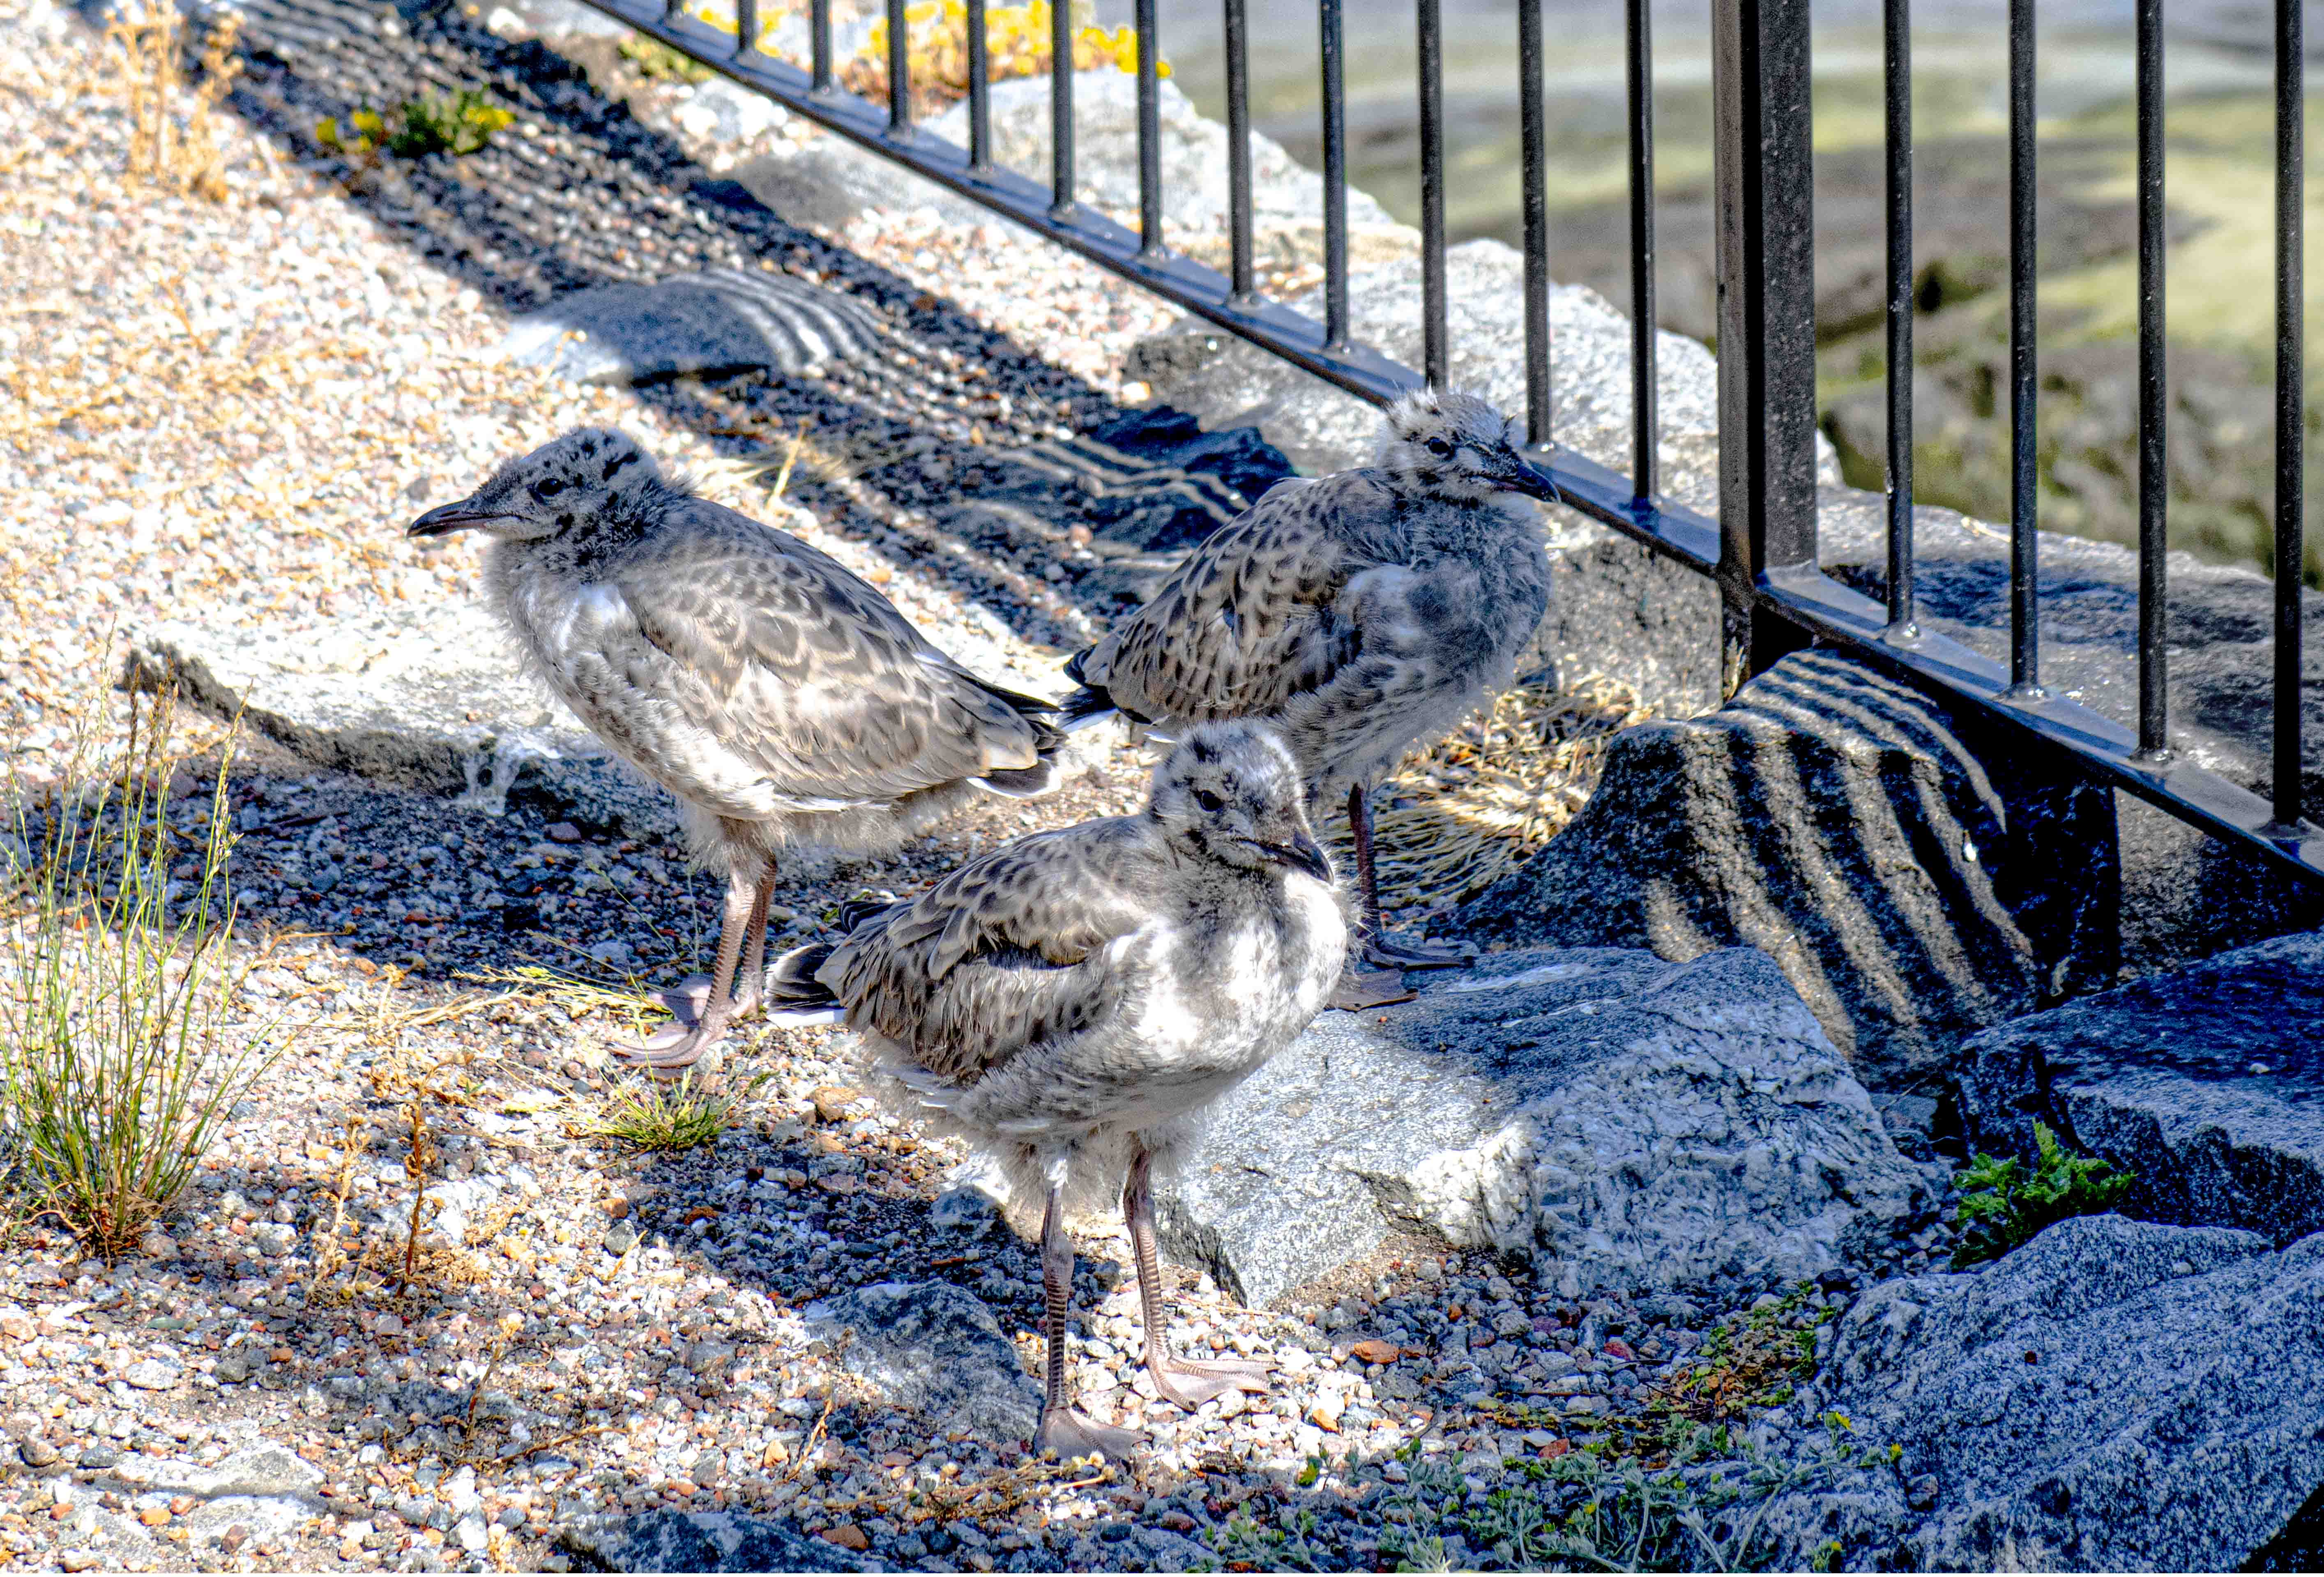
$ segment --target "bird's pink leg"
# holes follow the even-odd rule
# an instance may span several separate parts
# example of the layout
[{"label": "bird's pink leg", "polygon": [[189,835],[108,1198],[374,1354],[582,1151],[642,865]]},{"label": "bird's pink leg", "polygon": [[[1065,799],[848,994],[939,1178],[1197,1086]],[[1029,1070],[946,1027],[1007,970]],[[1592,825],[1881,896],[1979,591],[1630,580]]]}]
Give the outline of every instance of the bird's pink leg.
[{"label": "bird's pink leg", "polygon": [[730,876],[715,966],[707,998],[697,1020],[691,1026],[675,1025],[639,1044],[616,1043],[611,1049],[627,1063],[661,1072],[673,1072],[690,1067],[722,1038],[735,1011],[731,991],[757,896],[763,889],[752,873],[739,870]]},{"label": "bird's pink leg", "polygon": [[768,859],[757,881],[749,918],[746,939],[739,972],[734,984],[733,1014],[736,1018],[746,1016],[760,1007],[763,991],[768,915],[777,872],[773,860]]},{"label": "bird's pink leg", "polygon": [[1231,1390],[1263,1393],[1270,1387],[1266,1365],[1237,1360],[1198,1361],[1176,1358],[1167,1345],[1167,1309],[1160,1282],[1150,1188],[1151,1155],[1141,1142],[1133,1150],[1123,1200],[1139,1288],[1145,1342],[1144,1363],[1158,1397],[1192,1414],[1204,1402]]},{"label": "bird's pink leg", "polygon": [[1065,1346],[1074,1254],[1064,1224],[1063,1181],[1051,1185],[1047,1200],[1041,1242],[1045,1303],[1046,1385],[1044,1406],[1035,1443],[1038,1450],[1067,1459],[1093,1454],[1121,1461],[1142,1438],[1134,1432],[1099,1425],[1071,1404],[1065,1379]]}]

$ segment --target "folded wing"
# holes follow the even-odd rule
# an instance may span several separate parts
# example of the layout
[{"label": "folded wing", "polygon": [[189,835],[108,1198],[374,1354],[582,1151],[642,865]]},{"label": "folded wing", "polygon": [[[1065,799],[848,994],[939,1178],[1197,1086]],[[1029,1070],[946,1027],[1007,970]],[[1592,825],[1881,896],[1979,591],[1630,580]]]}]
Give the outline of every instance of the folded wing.
[{"label": "folded wing", "polygon": [[1049,704],[984,681],[935,648],[872,586],[807,545],[698,500],[687,507],[724,516],[722,531],[672,533],[665,552],[623,567],[600,585],[582,616],[599,622],[592,641],[567,643],[607,665],[615,693],[629,697],[620,728],[641,759],[689,763],[702,801],[737,816],[882,803],[944,784],[998,776],[1005,788],[1037,771],[1057,744]]},{"label": "folded wing", "polygon": [[816,974],[848,1009],[848,1022],[907,1047],[919,1064],[942,1078],[968,1081],[1046,1038],[1092,1028],[1123,1009],[1126,991],[1141,966],[1140,937],[1156,925],[1150,899],[1158,873],[1148,835],[1137,818],[1112,818],[1027,837],[962,867],[921,895],[862,919]]}]

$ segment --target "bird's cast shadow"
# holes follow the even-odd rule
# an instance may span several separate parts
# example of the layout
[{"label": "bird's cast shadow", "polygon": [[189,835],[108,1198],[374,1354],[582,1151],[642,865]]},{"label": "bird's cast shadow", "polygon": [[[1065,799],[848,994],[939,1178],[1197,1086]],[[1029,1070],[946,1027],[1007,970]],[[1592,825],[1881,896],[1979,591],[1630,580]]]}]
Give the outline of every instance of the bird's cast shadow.
[{"label": "bird's cast shadow", "polygon": [[[713,178],[549,43],[504,42],[449,5],[369,5],[352,0],[253,0],[240,6],[242,74],[226,102],[250,123],[320,163],[332,159],[315,130],[322,122],[454,88],[486,92],[549,134],[502,137],[476,153],[336,164],[350,197],[421,261],[515,313],[576,290],[742,263],[771,266],[850,293],[895,329],[875,355],[835,359],[812,378],[757,372],[719,381],[682,378],[637,386],[638,397],[732,456],[776,451],[804,428],[814,460],[792,476],[789,493],[825,525],[905,564],[927,565],[1035,641],[1077,645],[1153,576],[1125,578],[1116,555],[1070,552],[1065,519],[1029,518],[1024,510],[960,511],[962,498],[1046,496],[1068,515],[1090,501],[1097,530],[1142,512],[1120,498],[1123,478],[1049,440],[1061,413],[1080,429],[1121,416],[1108,395],[938,296],[762,206],[734,181]],[[1161,517],[1184,505],[1167,468],[1152,484]],[[991,398],[996,389],[1018,394],[1006,410]]]}]

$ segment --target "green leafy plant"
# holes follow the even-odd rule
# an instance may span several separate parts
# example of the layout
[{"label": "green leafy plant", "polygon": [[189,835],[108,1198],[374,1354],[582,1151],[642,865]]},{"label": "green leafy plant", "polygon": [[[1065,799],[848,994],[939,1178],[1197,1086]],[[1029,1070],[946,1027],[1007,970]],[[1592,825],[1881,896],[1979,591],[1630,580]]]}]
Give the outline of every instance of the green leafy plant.
[{"label": "green leafy plant", "polygon": [[1675,1411],[1701,1423],[1741,1420],[1748,1408],[1780,1406],[1791,1399],[1795,1382],[1814,1373],[1816,1329],[1833,1316],[1832,1309],[1810,1307],[1813,1286],[1803,1281],[1776,1301],[1723,1322],[1705,1339],[1694,1367],[1672,1384],[1667,1403]]},{"label": "green leafy plant", "polygon": [[738,1122],[742,1103],[764,1079],[763,1074],[733,1094],[694,1089],[690,1074],[671,1084],[648,1076],[622,1084],[608,1095],[597,1117],[576,1129],[576,1137],[608,1139],[634,1150],[664,1153],[680,1152],[711,1143]]},{"label": "green leafy plant", "polygon": [[1473,1465],[1426,1462],[1415,1442],[1397,1453],[1408,1475],[1404,1489],[1387,1502],[1380,1549],[1403,1570],[1443,1570],[1449,1563],[1445,1537],[1457,1534],[1470,1547],[1470,1558],[1510,1569],[1586,1569],[1625,1572],[1755,1570],[1767,1567],[1779,1554],[1763,1532],[1764,1514],[1776,1497],[1847,1471],[1890,1466],[1899,1450],[1855,1445],[1848,1418],[1826,1414],[1827,1443],[1795,1460],[1777,1462],[1726,1428],[1673,1420],[1660,1441],[1625,1447],[1597,1442],[1548,1460],[1524,1460],[1488,1476],[1481,1499],[1472,1492]]},{"label": "green leafy plant", "polygon": [[1956,1266],[1998,1259],[2057,1222],[2079,1215],[2101,1213],[2112,1209],[2135,1180],[2135,1174],[2119,1170],[2102,1160],[2067,1152],[2046,1124],[2034,1123],[2037,1159],[2030,1173],[2018,1158],[1977,1155],[1955,1177],[1962,1194],[1955,1217],[1964,1234],[1951,1259]]},{"label": "green leafy plant", "polygon": [[710,69],[662,42],[644,35],[632,35],[617,45],[617,53],[635,67],[640,74],[650,79],[674,79],[692,83],[706,81],[715,75]]},{"label": "green leafy plant", "polygon": [[438,152],[460,156],[473,153],[488,145],[493,134],[513,123],[513,115],[475,90],[464,90],[450,97],[439,96],[408,100],[394,112],[392,120],[367,108],[352,112],[344,128],[335,117],[318,122],[315,131],[317,142],[327,149],[358,159],[374,156],[383,148],[400,157],[414,160]]},{"label": "green leafy plant", "polygon": [[207,800],[172,814],[171,781],[193,781],[166,753],[172,709],[167,698],[134,706],[128,760],[117,773],[90,780],[82,759],[38,818],[22,785],[10,784],[14,828],[0,866],[0,1162],[31,1212],[57,1214],[100,1254],[124,1253],[180,1198],[230,1114],[279,1053],[269,1030],[236,1032],[226,1010],[244,968],[229,962],[234,914],[226,870],[231,842],[224,758]]}]

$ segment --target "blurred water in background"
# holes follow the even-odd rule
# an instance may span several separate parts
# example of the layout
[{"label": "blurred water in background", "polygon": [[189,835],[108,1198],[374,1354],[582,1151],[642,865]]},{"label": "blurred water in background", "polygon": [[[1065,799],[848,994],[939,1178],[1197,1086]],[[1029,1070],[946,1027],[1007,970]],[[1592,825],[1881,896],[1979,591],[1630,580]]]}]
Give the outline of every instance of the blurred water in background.
[{"label": "blurred water in background", "polygon": [[[2245,0],[2166,0],[2175,544],[2211,558],[2264,563],[2272,550],[2273,10]],[[2132,12],[2126,0],[2044,0],[2038,10],[2038,101],[2043,130],[2043,525],[2111,540],[2135,540]],[[2006,9],[1999,0],[1923,0],[1914,14],[1918,262],[1925,281],[1919,364],[1920,498],[2003,520],[2007,512],[2006,410],[1994,410],[1989,376],[2006,341],[1998,318],[2006,256]],[[1877,487],[1882,43],[1877,0],[1831,0],[1817,6],[1813,44],[1821,339],[1825,419],[1856,484]],[[1622,11],[1619,0],[1546,0],[1552,272],[1628,305]],[[1521,242],[1516,13],[1512,0],[1443,0],[1448,236]],[[1661,220],[1658,314],[1666,328],[1711,337],[1709,16],[1705,0],[1655,0],[1656,167]],[[1350,179],[1407,223],[1416,222],[1418,180],[1412,0],[1344,0]],[[1253,124],[1312,167],[1321,164],[1314,0],[1250,0]],[[1161,0],[1159,31],[1176,83],[1210,116],[1224,117],[1220,5],[1214,0]],[[2311,60],[2324,55],[2324,6],[2310,7]],[[2310,169],[2324,166],[2318,113],[2310,115]],[[1104,21],[1129,21],[1129,0],[1101,0]],[[2317,546],[2309,578],[2324,586],[2324,545]]]}]

